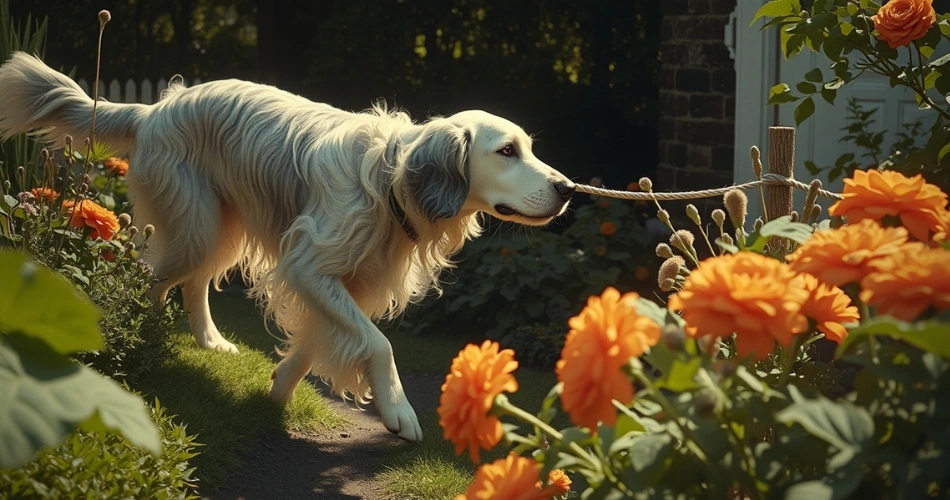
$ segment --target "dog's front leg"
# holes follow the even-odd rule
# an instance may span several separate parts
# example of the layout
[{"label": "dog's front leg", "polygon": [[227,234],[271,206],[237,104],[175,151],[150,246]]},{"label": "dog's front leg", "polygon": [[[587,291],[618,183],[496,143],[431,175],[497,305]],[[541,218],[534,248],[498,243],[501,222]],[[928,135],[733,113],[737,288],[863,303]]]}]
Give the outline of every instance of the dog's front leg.
[{"label": "dog's front leg", "polygon": [[395,365],[391,345],[388,340],[360,309],[339,278],[322,274],[311,278],[298,275],[286,278],[309,307],[310,311],[318,317],[321,328],[329,328],[318,338],[332,345],[307,345],[312,339],[302,339],[301,343],[295,342],[289,354],[277,367],[271,393],[272,398],[282,402],[288,400],[296,385],[312,366],[314,357],[307,353],[315,353],[319,349],[332,350],[332,363],[345,370],[360,369],[368,379],[373,399],[387,429],[410,442],[422,440],[422,432],[416,415],[405,394]]}]

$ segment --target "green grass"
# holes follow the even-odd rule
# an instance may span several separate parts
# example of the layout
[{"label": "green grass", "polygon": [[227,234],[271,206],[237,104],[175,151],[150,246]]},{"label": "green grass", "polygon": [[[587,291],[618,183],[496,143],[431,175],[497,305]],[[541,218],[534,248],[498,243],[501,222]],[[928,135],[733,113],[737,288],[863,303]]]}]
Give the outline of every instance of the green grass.
[{"label": "green grass", "polygon": [[185,322],[180,326],[182,331],[172,334],[169,354],[146,373],[138,376],[133,382],[136,389],[150,395],[157,396],[164,406],[182,422],[187,424],[187,432],[197,435],[197,441],[204,444],[199,450],[201,454],[193,460],[203,489],[213,489],[221,484],[230,469],[240,465],[239,453],[255,444],[259,437],[271,432],[296,431],[321,431],[346,425],[346,419],[331,409],[326,401],[315,390],[299,390],[285,409],[268,399],[270,376],[277,360],[274,347],[278,342],[265,329],[259,313],[247,299],[223,294],[212,294],[212,311],[222,334],[237,345],[240,353],[236,355],[202,349],[197,346]]},{"label": "green grass", "polygon": [[[455,456],[453,445],[444,439],[435,409],[430,412],[418,413],[424,437],[422,442],[412,446],[402,447],[387,459],[389,466],[376,477],[385,485],[386,492],[394,498],[418,500],[441,500],[454,497],[466,489],[473,478],[475,467],[465,450],[461,456]],[[401,373],[426,373],[444,376],[447,372],[452,360],[466,343],[456,333],[449,337],[430,336],[420,337],[391,332],[388,335],[393,346],[397,364]],[[520,385],[519,391],[509,396],[512,402],[532,413],[538,410],[542,401],[556,381],[553,371],[546,372],[520,367],[514,374]],[[482,453],[482,462],[489,462],[506,455],[509,450],[503,444],[491,451]],[[564,414],[559,414],[552,423],[557,429],[571,425]]]}]

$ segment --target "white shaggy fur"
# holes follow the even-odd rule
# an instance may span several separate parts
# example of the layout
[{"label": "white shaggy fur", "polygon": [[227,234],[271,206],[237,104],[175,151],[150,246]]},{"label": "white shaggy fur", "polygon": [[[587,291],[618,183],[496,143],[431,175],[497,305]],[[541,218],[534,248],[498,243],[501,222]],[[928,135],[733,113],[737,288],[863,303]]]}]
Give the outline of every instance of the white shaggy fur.
[{"label": "white shaggy fur", "polygon": [[[415,413],[404,395],[389,342],[372,321],[397,315],[411,302],[438,288],[438,275],[465,241],[480,233],[479,212],[530,225],[544,225],[565,210],[574,184],[531,154],[531,139],[516,124],[481,111],[468,111],[414,125],[406,114],[376,107],[365,113],[347,112],[269,87],[230,79],[186,88],[175,86],[155,105],[97,103],[96,139],[117,147],[132,156],[128,179],[137,224],[153,223],[157,230],[145,255],[160,280],[151,294],[162,305],[170,288],[180,283],[193,334],[201,346],[235,353],[237,349],[219,334],[208,307],[208,282],[218,283],[228,269],[239,265],[254,293],[287,336],[287,347],[275,371],[271,396],[279,402],[288,402],[300,380],[310,371],[328,380],[336,391],[365,402],[371,395],[387,428],[408,441],[423,437]],[[94,104],[73,81],[25,53],[16,53],[0,69],[0,138],[31,131],[56,144],[68,133],[78,139],[88,137]],[[412,229],[404,230],[396,207],[401,207]]]}]

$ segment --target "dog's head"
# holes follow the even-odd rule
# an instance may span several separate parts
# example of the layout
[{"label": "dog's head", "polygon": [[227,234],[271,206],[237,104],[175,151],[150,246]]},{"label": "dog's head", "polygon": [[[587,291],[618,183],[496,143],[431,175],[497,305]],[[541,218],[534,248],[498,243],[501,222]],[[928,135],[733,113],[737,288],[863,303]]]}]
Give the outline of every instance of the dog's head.
[{"label": "dog's head", "polygon": [[544,225],[565,211],[575,188],[574,184],[562,174],[541,161],[533,154],[531,138],[519,127],[510,121],[482,111],[465,111],[446,118],[437,118],[423,125],[417,137],[409,142],[405,159],[408,194],[413,197],[422,214],[431,221],[451,218],[462,212],[482,211],[500,219],[528,225]]}]

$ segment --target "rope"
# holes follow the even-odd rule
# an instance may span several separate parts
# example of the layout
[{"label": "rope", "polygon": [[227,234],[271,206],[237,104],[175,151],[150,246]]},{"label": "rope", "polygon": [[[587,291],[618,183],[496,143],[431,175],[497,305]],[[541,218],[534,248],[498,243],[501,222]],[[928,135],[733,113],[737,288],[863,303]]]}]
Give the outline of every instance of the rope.
[{"label": "rope", "polygon": [[[610,190],[582,184],[576,184],[576,192],[606,197],[628,200],[654,200],[663,201],[686,200],[721,196],[730,190],[734,189],[747,190],[766,185],[780,185],[793,187],[805,191],[809,191],[809,185],[799,181],[780,175],[772,173],[766,173],[761,180],[753,181],[742,184],[719,188],[695,191],[657,193],[659,192],[625,191]],[[842,199],[842,195],[819,188],[818,194],[826,198],[837,200]]]}]

